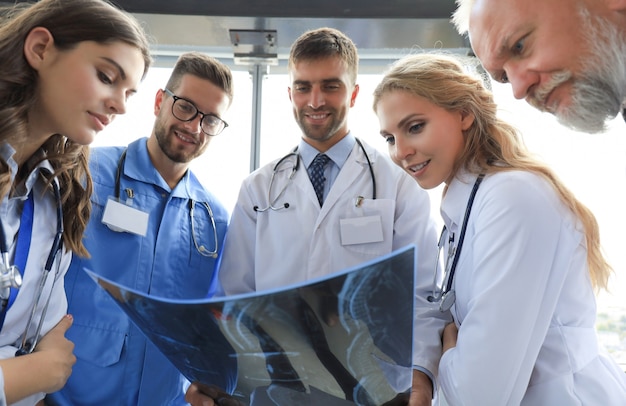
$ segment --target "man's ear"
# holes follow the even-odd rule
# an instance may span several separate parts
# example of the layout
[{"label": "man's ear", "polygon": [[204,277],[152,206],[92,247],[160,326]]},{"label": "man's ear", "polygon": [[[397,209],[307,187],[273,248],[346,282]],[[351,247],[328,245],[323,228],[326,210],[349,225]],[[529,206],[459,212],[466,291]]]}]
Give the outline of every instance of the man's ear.
[{"label": "man's ear", "polygon": [[164,92],[162,89],[158,89],[155,95],[154,110],[154,115],[158,117],[159,112],[160,112],[164,97]]},{"label": "man's ear", "polygon": [[24,55],[28,63],[33,69],[38,70],[43,62],[47,52],[54,47],[54,39],[49,30],[43,27],[34,27],[28,34],[24,43]]},{"label": "man's ear", "polygon": [[354,88],[351,94],[350,103],[350,107],[352,107],[355,105],[356,99],[360,89],[358,84],[355,84]]}]

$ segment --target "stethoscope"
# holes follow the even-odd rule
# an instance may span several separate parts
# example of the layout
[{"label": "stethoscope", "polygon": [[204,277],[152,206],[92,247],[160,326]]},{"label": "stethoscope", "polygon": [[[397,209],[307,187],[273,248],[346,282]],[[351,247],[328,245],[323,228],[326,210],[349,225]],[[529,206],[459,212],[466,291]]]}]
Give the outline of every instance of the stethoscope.
[{"label": "stethoscope", "polygon": [[189,204],[192,238],[196,249],[201,255],[206,257],[217,258],[218,254],[218,239],[216,227],[212,210],[210,206],[207,202],[201,202],[201,206],[204,207],[209,216],[212,225],[215,244],[213,251],[209,251],[204,245],[199,245],[196,238],[195,225],[194,214],[193,214],[196,202],[192,199],[190,199]]},{"label": "stethoscope", "polygon": [[[190,198],[188,202],[191,228],[192,240],[198,253],[203,256],[213,258],[217,258],[219,245],[216,225],[213,212],[208,202],[201,202],[201,206],[205,209],[209,217],[213,231],[214,243],[214,250],[208,250],[203,244],[199,245],[196,236],[196,227],[194,213],[196,201]],[[115,185],[115,197],[119,202],[121,187],[121,174],[125,160],[127,150],[124,150],[119,159],[116,172]],[[126,188],[125,191],[129,199],[134,198],[134,191],[130,188]]]},{"label": "stethoscope", "polygon": [[454,240],[454,233],[449,236],[448,241],[448,254],[444,266],[444,275],[441,289],[437,293],[437,280],[440,255],[444,245],[445,237],[448,233],[446,226],[443,227],[438,244],[438,252],[433,282],[433,293],[426,298],[430,303],[439,303],[439,310],[442,312],[447,312],[455,302],[456,298],[455,290],[452,288],[453,284],[453,280],[457,264],[461,251],[465,235],[468,220],[476,193],[485,175],[481,173],[477,178],[474,184],[468,200],[457,247],[453,246]]},{"label": "stethoscope", "polygon": [[[57,262],[57,269],[50,292],[44,306],[34,334],[30,335],[30,328],[35,317],[35,314],[43,295],[43,291],[49,274],[56,259],[58,253],[61,249],[63,232],[63,215],[60,189],[58,184],[58,180],[55,176],[51,182],[56,200],[57,226],[53,243],[45,264],[44,271],[41,276],[35,300],[31,309],[27,323],[16,352],[16,356],[28,354],[32,352],[37,345],[55,284],[57,279],[60,267],[60,262]],[[4,227],[0,221],[0,250],[2,257],[2,261],[0,273],[0,311],[3,313],[8,311],[9,301],[11,294],[11,288],[18,289],[22,286],[22,276],[17,266],[9,261],[8,243]],[[34,198],[31,195],[29,199]],[[13,295],[17,295],[16,291]]]},{"label": "stethoscope", "polygon": [[[264,212],[269,210],[276,211],[289,208],[291,203],[286,202],[280,206],[274,206],[275,203],[282,197],[297,171],[299,167],[301,159],[300,155],[297,151],[298,147],[295,147],[291,152],[279,159],[274,166],[268,189],[268,200],[269,204],[266,208],[261,208],[257,205],[253,206],[253,210],[256,212]],[[271,199],[271,193],[275,177],[281,165],[291,158],[295,158],[295,162],[285,184],[280,192],[274,199]],[[373,191],[372,198],[374,201],[377,197],[376,188],[376,182],[372,164],[368,155],[361,141],[357,138],[354,138],[364,154],[367,161],[372,182]],[[361,202],[357,201],[357,205]]]}]

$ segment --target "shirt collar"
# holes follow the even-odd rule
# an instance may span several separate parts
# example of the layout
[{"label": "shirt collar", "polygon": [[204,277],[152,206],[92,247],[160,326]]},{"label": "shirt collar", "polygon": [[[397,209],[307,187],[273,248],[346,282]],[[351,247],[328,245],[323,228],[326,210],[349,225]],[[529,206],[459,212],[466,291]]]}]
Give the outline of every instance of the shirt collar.
[{"label": "shirt collar", "polygon": [[[26,163],[27,168],[31,168],[28,176],[25,180],[23,184],[18,185],[17,195],[25,199],[28,195],[39,178],[39,173],[43,168],[49,173],[54,173],[54,170],[48,159],[42,159],[46,157],[44,150],[40,148],[33,155]],[[0,145],[0,156],[7,164],[10,170],[11,182],[14,182],[18,170],[18,166],[14,158],[16,151],[10,144],[5,142]],[[38,161],[37,165],[33,165]]]},{"label": "shirt collar", "polygon": [[442,199],[440,212],[445,224],[452,232],[461,227],[469,197],[476,179],[478,175],[468,173],[464,171],[460,171],[457,175],[455,175],[452,181],[448,186],[445,194]]},{"label": "shirt collar", "polygon": [[[325,153],[340,170],[347,160],[354,146],[356,141],[354,136],[349,133],[327,151]],[[314,159],[320,152],[302,139],[299,144],[298,151],[305,166],[308,168]]]},{"label": "shirt collar", "polygon": [[172,197],[186,198],[190,198],[188,183],[190,179],[190,172],[188,169],[184,175],[172,191],[168,185],[154,166],[149,156],[147,146],[147,138],[141,138],[128,145],[124,167],[124,173],[125,175],[138,181],[157,186],[170,193]]}]

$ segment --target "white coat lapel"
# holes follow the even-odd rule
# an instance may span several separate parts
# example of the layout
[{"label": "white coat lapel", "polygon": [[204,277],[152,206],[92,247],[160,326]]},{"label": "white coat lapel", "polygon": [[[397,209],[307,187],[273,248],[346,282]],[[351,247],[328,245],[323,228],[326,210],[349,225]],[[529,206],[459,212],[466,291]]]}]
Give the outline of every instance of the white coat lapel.
[{"label": "white coat lapel", "polygon": [[[363,152],[356,142],[353,148],[345,163],[336,179],[325,200],[317,222],[321,222],[334,206],[339,203],[340,199],[347,193],[351,193],[354,189],[353,185],[364,177],[370,182],[369,166]],[[365,147],[374,165],[374,153],[370,151],[366,145]],[[314,192],[313,197],[315,200]]]},{"label": "white coat lapel", "polygon": [[312,184],[308,175],[308,171],[303,162],[300,162],[300,166],[297,171],[294,180],[295,187],[297,188],[298,198],[294,200],[301,202],[307,206],[307,209],[301,208],[297,210],[306,210],[319,209],[319,204],[314,190]]}]

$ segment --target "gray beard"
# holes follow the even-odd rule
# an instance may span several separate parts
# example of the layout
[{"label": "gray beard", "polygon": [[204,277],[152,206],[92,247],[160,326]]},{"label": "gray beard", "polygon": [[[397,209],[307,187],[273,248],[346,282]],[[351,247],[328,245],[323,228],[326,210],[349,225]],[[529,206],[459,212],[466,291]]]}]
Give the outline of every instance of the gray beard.
[{"label": "gray beard", "polygon": [[573,85],[572,104],[567,110],[557,115],[558,122],[574,130],[590,133],[597,133],[606,131],[608,122],[621,112],[626,94],[626,41],[616,27],[604,19],[590,17],[586,11],[582,11],[584,23],[585,40],[592,50],[592,54],[585,60],[581,74]]}]

